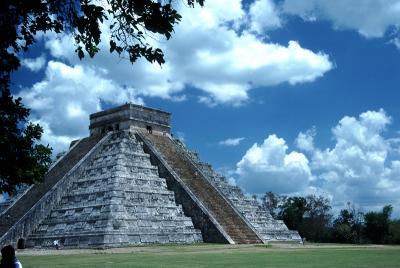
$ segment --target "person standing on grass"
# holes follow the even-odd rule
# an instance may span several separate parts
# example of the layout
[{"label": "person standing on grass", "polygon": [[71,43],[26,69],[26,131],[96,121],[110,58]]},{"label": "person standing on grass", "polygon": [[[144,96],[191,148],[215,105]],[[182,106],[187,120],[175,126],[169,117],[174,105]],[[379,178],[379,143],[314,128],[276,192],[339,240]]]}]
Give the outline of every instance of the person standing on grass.
[{"label": "person standing on grass", "polygon": [[22,268],[22,266],[20,262],[16,257],[14,248],[10,245],[3,247],[3,249],[1,251],[2,258],[0,264],[0,268]]},{"label": "person standing on grass", "polygon": [[54,246],[58,251],[59,247],[59,241],[58,240],[54,240],[53,243]]}]

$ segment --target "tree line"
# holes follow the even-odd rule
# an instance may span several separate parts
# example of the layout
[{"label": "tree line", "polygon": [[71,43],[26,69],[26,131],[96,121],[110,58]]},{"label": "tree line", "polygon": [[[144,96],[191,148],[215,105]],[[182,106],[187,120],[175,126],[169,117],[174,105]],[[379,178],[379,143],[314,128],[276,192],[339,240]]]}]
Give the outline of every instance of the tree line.
[{"label": "tree line", "polygon": [[370,243],[379,244],[400,244],[400,219],[392,219],[391,216],[393,209],[391,205],[384,206],[381,211],[374,211],[362,212],[358,210],[350,202],[334,217],[329,199],[322,196],[310,195],[304,197],[300,196],[280,196],[268,191],[262,198],[262,204],[271,214],[275,218],[283,221],[290,230],[297,230],[302,238],[304,238],[308,241],[319,242],[349,243],[358,244]]}]

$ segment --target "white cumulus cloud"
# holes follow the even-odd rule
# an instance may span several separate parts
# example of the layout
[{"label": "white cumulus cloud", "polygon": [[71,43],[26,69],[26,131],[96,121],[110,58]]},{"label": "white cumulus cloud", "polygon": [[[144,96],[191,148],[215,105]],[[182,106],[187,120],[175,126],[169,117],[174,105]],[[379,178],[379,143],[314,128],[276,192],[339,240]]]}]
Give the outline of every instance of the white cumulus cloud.
[{"label": "white cumulus cloud", "polygon": [[394,38],[389,42],[393,44],[398,48],[396,49],[400,49],[400,37],[396,37]]},{"label": "white cumulus cloud", "polygon": [[284,0],[282,6],[285,13],[294,15],[298,15],[307,20],[328,20],[332,22],[334,27],[338,29],[350,29],[355,31],[368,38],[379,37],[383,37],[388,30],[392,27],[398,28],[400,20],[400,0],[359,0],[355,1],[341,0]]},{"label": "white cumulus cloud", "polygon": [[37,72],[39,71],[45,66],[46,62],[46,57],[43,55],[40,56],[36,58],[25,58],[21,60],[21,65],[27,68],[33,72]]},{"label": "white cumulus cloud", "polygon": [[249,12],[250,20],[250,30],[254,31],[262,35],[267,30],[278,28],[282,26],[282,24],[280,16],[273,1],[271,0],[257,0],[251,4]]},{"label": "white cumulus cloud", "polygon": [[332,129],[333,136],[336,143],[333,148],[328,148],[323,150],[319,149],[315,150],[312,161],[312,168],[318,175],[321,185],[332,193],[338,198],[344,201],[354,201],[360,204],[373,206],[378,200],[382,204],[386,202],[399,201],[393,199],[395,195],[400,194],[400,187],[393,185],[394,174],[397,172],[397,162],[387,158],[390,150],[390,144],[386,138],[382,135],[385,129],[390,124],[391,118],[382,110],[378,111],[368,111],[361,114],[358,118],[346,116],[339,121],[338,125]]},{"label": "white cumulus cloud", "polygon": [[288,147],[284,139],[279,138],[275,135],[269,135],[260,146],[256,142],[245,154],[237,164],[238,184],[251,193],[262,193],[268,191],[287,194],[304,190],[312,179],[311,171],[309,166],[309,162],[304,154],[294,151],[287,153]]},{"label": "white cumulus cloud", "polygon": [[[310,82],[322,76],[333,67],[328,55],[322,52],[314,52],[303,47],[296,41],[290,41],[287,45],[265,42],[246,30],[240,34],[227,24],[240,24],[247,15],[241,4],[240,0],[227,1],[223,0],[207,2],[204,8],[191,8],[183,7],[179,10],[183,18],[181,23],[176,26],[174,34],[170,41],[156,40],[150,40],[156,45],[162,48],[166,56],[166,63],[162,67],[141,60],[132,66],[127,60],[122,60],[117,57],[108,53],[108,41],[109,35],[106,25],[102,27],[103,32],[102,36],[105,41],[101,45],[101,52],[93,59],[86,59],[81,63],[95,69],[103,69],[108,71],[103,74],[105,78],[114,80],[118,84],[127,85],[136,89],[138,93],[144,96],[167,98],[180,98],[186,86],[190,85],[200,90],[200,101],[210,105],[226,104],[231,105],[240,105],[246,102],[249,98],[248,92],[255,87],[271,86],[287,82],[291,84]],[[54,57],[67,59],[70,64],[77,64],[78,60],[74,52],[72,38],[67,36],[59,37],[53,36],[48,37],[46,46]],[[249,27],[264,27],[260,20],[271,21],[270,15],[265,13],[263,19],[254,7],[250,13],[251,22]],[[252,4],[263,6],[264,10],[265,3],[261,1]]]},{"label": "white cumulus cloud", "polygon": [[220,145],[229,146],[235,146],[239,145],[242,140],[244,140],[244,137],[240,137],[238,138],[229,138],[225,140],[219,142]]},{"label": "white cumulus cloud", "polygon": [[305,133],[301,132],[298,135],[295,141],[297,148],[299,148],[301,150],[308,152],[310,152],[314,150],[314,138],[316,134],[316,131],[315,127],[311,129],[306,131]]},{"label": "white cumulus cloud", "polygon": [[308,158],[304,155],[294,151],[287,153],[289,148],[285,141],[275,135],[268,136],[261,145],[255,144],[249,149],[237,164],[236,172],[238,184],[244,187],[250,193],[273,191],[280,194],[303,194],[316,193],[326,195],[332,200],[333,204],[342,207],[349,201],[362,207],[366,210],[378,209],[387,204],[392,204],[398,213],[400,206],[400,155],[393,151],[397,151],[398,138],[387,138],[383,135],[392,120],[383,109],[376,111],[369,111],[362,113],[357,117],[345,116],[332,129],[334,144],[332,148],[320,148],[314,144],[313,138],[316,134],[315,127],[304,133],[300,132],[295,142],[298,148],[307,152]]}]

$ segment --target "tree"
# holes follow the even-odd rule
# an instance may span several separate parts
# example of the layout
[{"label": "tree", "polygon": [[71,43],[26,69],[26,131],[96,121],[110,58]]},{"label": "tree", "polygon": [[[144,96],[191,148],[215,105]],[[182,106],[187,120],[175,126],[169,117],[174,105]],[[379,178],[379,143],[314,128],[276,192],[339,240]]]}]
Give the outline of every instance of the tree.
[{"label": "tree", "polygon": [[335,242],[346,243],[351,243],[355,240],[354,235],[354,233],[352,229],[352,225],[354,216],[349,210],[345,209],[341,210],[339,215],[337,219],[335,219],[333,227],[334,231],[333,232],[333,237]]},{"label": "tree", "polygon": [[12,194],[21,183],[30,184],[34,182],[40,181],[47,170],[47,168],[51,161],[50,157],[51,153],[51,148],[39,144],[35,144],[40,138],[43,131],[41,126],[26,122],[30,111],[22,106],[20,97],[14,100],[9,91],[10,90],[1,90],[0,101],[0,180],[0,193],[5,192]]},{"label": "tree", "polygon": [[389,229],[389,236],[387,241],[385,242],[392,244],[400,244],[400,219],[398,219],[390,222]]},{"label": "tree", "polygon": [[309,240],[317,242],[322,242],[328,240],[330,235],[329,234],[330,229],[329,227],[331,220],[332,215],[330,213],[331,207],[328,199],[322,196],[308,195],[306,198],[306,210],[304,215],[303,224],[301,230],[304,236]]},{"label": "tree", "polygon": [[297,230],[301,233],[299,234],[302,235],[301,230],[302,225],[303,227],[303,217],[306,211],[306,205],[307,203],[305,198],[303,197],[288,197],[283,203],[280,207],[280,211],[278,215],[279,219],[283,220],[287,227],[291,230]]},{"label": "tree", "polygon": [[369,212],[365,214],[364,219],[364,234],[367,239],[369,239],[372,243],[381,244],[384,242],[385,238],[389,233],[390,217],[393,209],[391,205],[386,205],[388,206],[383,207],[382,212]]},{"label": "tree", "polygon": [[280,210],[278,214],[278,218],[284,221],[288,228],[292,230],[297,230],[301,236],[313,241],[325,241],[329,240],[329,228],[331,217],[330,211],[331,207],[329,203],[329,200],[321,196],[310,195],[306,197],[291,197],[284,199],[282,203],[279,207]]},{"label": "tree", "polygon": [[363,225],[362,219],[364,215],[360,212],[357,212],[354,206],[351,207],[349,202],[348,207],[341,210],[338,216],[333,223],[333,239],[335,242],[346,243],[361,243],[361,232]]},{"label": "tree", "polygon": [[[151,62],[164,63],[164,53],[158,48],[154,48],[145,40],[150,33],[159,34],[169,39],[173,31],[174,25],[180,21],[181,17],[172,5],[172,0],[107,0],[103,1],[91,0],[0,0],[0,80],[1,102],[0,165],[1,163],[0,191],[13,192],[17,184],[24,183],[30,184],[40,179],[46,171],[49,162],[50,148],[35,144],[41,137],[43,130],[40,126],[31,124],[27,120],[30,111],[23,107],[20,98],[13,100],[10,91],[10,74],[19,68],[20,64],[19,58],[22,52],[27,51],[35,41],[35,35],[40,32],[52,31],[58,33],[64,32],[74,35],[77,56],[81,59],[85,57],[84,50],[92,58],[99,50],[99,44],[102,40],[100,27],[101,23],[108,23],[111,35],[109,41],[110,53],[116,53],[120,56],[127,56],[132,64],[140,57],[144,57]],[[188,5],[192,7],[197,3],[202,6],[205,0],[186,0]]]}]

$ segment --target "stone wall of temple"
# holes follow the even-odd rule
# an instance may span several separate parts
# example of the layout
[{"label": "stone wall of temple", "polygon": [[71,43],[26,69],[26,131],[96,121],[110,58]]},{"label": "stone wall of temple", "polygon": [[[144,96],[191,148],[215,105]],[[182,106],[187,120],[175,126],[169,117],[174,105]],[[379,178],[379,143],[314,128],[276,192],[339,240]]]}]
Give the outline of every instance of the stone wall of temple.
[{"label": "stone wall of temple", "polygon": [[90,125],[89,127],[91,135],[97,135],[105,133],[109,131],[133,129],[138,128],[145,129],[150,132],[154,131],[157,132],[169,134],[170,132],[170,113],[155,109],[133,104],[126,104],[115,108],[96,113],[90,115]]}]

